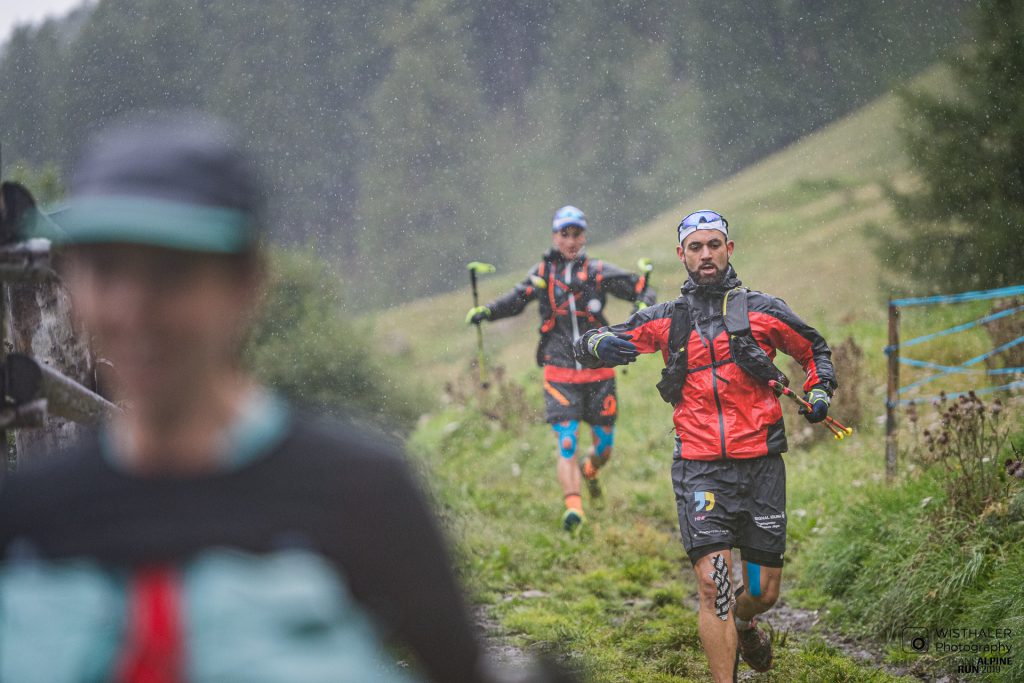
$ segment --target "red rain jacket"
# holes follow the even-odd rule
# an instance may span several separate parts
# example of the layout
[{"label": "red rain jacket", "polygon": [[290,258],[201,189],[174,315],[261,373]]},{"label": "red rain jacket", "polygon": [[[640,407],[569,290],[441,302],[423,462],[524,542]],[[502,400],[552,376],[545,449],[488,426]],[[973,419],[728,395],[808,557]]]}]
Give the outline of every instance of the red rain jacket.
[{"label": "red rain jacket", "polygon": [[[784,452],[788,449],[779,399],[767,385],[744,371],[732,359],[722,313],[724,292],[741,284],[730,265],[725,283],[716,287],[699,286],[689,279],[681,290],[690,307],[692,326],[688,341],[688,372],[681,399],[674,408],[673,419],[677,440],[675,457],[693,460],[713,460],[727,458],[751,458]],[[749,291],[747,295],[748,315],[753,336],[771,359],[780,350],[796,359],[805,371],[804,391],[819,386],[831,394],[837,385],[828,345],[820,334],[797,317],[783,300],[761,292]],[[641,354],[661,351],[666,360],[669,354],[668,338],[674,302],[669,300],[638,311],[624,323],[586,333],[576,346],[577,358],[589,365],[603,365],[584,350],[590,336],[604,330],[630,335]]]}]

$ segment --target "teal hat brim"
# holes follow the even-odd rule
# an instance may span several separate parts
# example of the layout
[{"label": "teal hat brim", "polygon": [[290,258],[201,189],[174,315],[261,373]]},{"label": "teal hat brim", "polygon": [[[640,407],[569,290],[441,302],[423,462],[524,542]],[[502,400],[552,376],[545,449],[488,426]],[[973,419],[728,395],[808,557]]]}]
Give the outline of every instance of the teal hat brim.
[{"label": "teal hat brim", "polygon": [[57,245],[112,243],[136,244],[191,251],[228,254],[244,252],[256,245],[256,231],[248,214],[236,209],[200,205],[156,198],[104,196],[77,198],[51,212],[47,221],[41,215],[34,223],[32,236],[48,238]]}]

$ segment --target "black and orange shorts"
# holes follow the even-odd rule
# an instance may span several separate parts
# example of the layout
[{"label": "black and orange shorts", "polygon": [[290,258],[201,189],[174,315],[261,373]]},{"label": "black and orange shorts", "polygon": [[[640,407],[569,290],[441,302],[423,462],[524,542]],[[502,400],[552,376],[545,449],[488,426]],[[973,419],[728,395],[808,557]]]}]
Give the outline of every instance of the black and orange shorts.
[{"label": "black and orange shorts", "polygon": [[569,383],[544,380],[545,412],[546,421],[552,424],[570,420],[584,421],[592,425],[607,426],[614,424],[617,414],[617,402],[615,378],[592,382],[580,383]]}]

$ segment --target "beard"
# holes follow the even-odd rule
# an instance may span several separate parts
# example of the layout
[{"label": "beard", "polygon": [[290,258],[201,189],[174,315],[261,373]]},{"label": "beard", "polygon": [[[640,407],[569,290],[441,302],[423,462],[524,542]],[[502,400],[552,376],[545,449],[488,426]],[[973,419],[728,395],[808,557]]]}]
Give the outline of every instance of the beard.
[{"label": "beard", "polygon": [[715,265],[715,273],[706,275],[701,273],[697,270],[691,270],[687,267],[687,271],[690,277],[697,285],[708,286],[719,285],[725,282],[726,274],[726,269],[719,268]]}]

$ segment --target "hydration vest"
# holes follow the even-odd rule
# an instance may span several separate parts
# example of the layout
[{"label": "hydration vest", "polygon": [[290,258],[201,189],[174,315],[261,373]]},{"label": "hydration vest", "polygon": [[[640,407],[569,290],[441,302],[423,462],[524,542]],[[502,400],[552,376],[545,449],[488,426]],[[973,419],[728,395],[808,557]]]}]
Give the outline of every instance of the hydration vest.
[{"label": "hydration vest", "polygon": [[729,338],[730,357],[702,366],[688,369],[688,344],[693,325],[686,296],[682,295],[675,300],[671,318],[668,341],[670,352],[657,387],[662,399],[675,406],[680,400],[688,373],[710,369],[713,373],[717,367],[734,362],[745,372],[766,383],[772,379],[788,387],[789,379],[774,364],[752,335],[747,304],[747,288],[735,287],[725,292],[723,299],[723,322]]},{"label": "hydration vest", "polygon": [[[586,321],[586,325],[581,325],[581,330],[608,325],[602,311],[591,311],[587,305],[590,298],[599,298],[602,293],[602,286],[604,265],[603,261],[586,258],[574,278],[580,281],[577,289],[561,280],[558,264],[546,257],[540,262],[537,276],[539,280],[534,283],[537,288],[545,291],[548,314],[541,324],[540,331],[540,339],[537,349],[537,365],[544,365],[543,355],[547,339],[554,331],[559,317],[571,315],[569,298],[573,298],[576,305],[576,317]],[[560,304],[556,303],[555,292],[559,289],[565,290],[568,298]],[[570,346],[573,340],[569,340]]]}]

